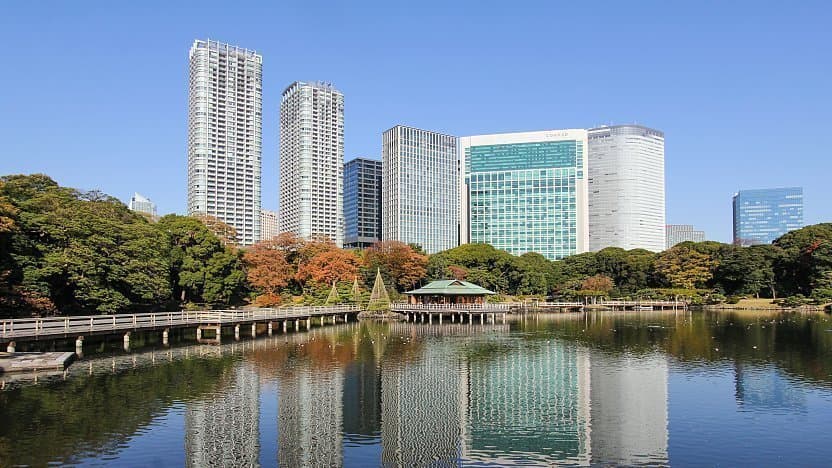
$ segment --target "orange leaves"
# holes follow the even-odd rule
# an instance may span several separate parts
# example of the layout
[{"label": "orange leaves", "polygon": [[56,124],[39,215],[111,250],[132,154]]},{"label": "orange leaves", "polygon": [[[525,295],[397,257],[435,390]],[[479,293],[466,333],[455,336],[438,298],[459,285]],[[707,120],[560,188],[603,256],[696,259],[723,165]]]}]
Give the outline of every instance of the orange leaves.
[{"label": "orange leaves", "polygon": [[426,276],[428,258],[427,255],[419,254],[407,244],[397,241],[388,240],[379,242],[365,251],[365,263],[372,268],[378,267],[386,271],[396,283],[396,289],[401,290],[413,287]]},{"label": "orange leaves", "polygon": [[277,295],[282,288],[288,285],[294,274],[294,269],[286,260],[285,252],[280,249],[280,245],[277,240],[269,240],[253,245],[244,255],[244,261],[247,267],[247,278],[250,284],[261,289],[270,295]]},{"label": "orange leaves", "polygon": [[357,276],[360,260],[353,252],[339,249],[329,250],[318,253],[306,261],[300,264],[296,275],[296,279],[302,282],[310,281],[315,283],[324,284],[329,284],[333,282],[345,281],[349,281]]}]

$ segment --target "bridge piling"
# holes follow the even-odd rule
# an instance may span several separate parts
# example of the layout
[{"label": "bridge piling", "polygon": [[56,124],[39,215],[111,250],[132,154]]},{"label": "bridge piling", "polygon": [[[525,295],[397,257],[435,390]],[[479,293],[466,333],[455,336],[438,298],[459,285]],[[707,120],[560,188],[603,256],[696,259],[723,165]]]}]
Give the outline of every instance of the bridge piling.
[{"label": "bridge piling", "polygon": [[130,347],[130,332],[126,332],[123,336],[123,348],[125,352],[129,351]]},{"label": "bridge piling", "polygon": [[256,338],[256,327],[257,325],[255,321],[251,326],[251,334],[252,338]]},{"label": "bridge piling", "polygon": [[12,341],[8,344],[6,352],[7,351],[9,353],[15,353],[15,349],[16,343],[13,341]]},{"label": "bridge piling", "polygon": [[267,325],[267,330],[268,336],[272,336],[273,332],[273,325],[271,321],[269,321]]},{"label": "bridge piling", "polygon": [[162,331],[162,344],[165,346],[169,346],[169,330],[170,329],[166,328]]},{"label": "bridge piling", "polygon": [[240,326],[238,323],[234,328],[235,340],[238,341],[240,340]]}]

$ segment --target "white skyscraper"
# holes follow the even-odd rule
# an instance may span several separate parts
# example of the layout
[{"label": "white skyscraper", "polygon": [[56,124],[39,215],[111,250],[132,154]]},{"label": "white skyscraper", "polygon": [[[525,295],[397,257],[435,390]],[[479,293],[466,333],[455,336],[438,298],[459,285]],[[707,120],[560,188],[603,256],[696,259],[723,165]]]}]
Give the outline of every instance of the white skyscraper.
[{"label": "white skyscraper", "polygon": [[235,228],[240,245],[251,245],[260,239],[262,112],[262,57],[253,51],[214,41],[196,40],[190,50],[188,153],[188,215],[210,215]]},{"label": "white skyscraper", "polygon": [[304,238],[328,237],[340,247],[343,243],[343,215],[342,198],[344,146],[344,95],[328,83],[316,83],[294,82],[283,92],[280,113],[280,232],[293,232]]},{"label": "white skyscraper", "polygon": [[665,247],[664,134],[660,131],[637,125],[621,125],[589,129],[588,169],[589,173],[589,245],[592,252],[608,247],[618,247],[626,249],[642,248],[652,251],[662,251]]},{"label": "white skyscraper", "polygon": [[429,254],[458,246],[458,214],[459,206],[457,137],[400,125],[387,130],[383,135],[382,160],[383,171],[382,182],[382,239],[418,244]]},{"label": "white skyscraper", "polygon": [[129,209],[133,211],[144,213],[155,217],[157,213],[156,209],[156,205],[151,200],[136,192],[131,199],[129,203]]}]

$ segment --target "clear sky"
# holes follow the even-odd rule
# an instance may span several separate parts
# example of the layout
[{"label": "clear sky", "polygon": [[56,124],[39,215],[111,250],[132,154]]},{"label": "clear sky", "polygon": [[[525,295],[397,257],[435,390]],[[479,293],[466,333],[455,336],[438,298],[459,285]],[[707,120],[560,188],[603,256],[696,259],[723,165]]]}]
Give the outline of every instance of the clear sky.
[{"label": "clear sky", "polygon": [[130,2],[5,1],[0,10],[0,39],[4,45],[0,65],[0,174],[45,172],[67,186],[101,190],[127,201],[135,190],[153,199],[162,213],[186,210],[187,55],[194,38],[210,38],[257,50],[263,57],[263,207],[277,208],[279,100],[282,90],[294,80],[328,80],[345,94],[345,160],[359,156],[380,157],[382,131],[398,123],[459,135],[585,127],[636,122],[663,130],[666,136],[667,222],[702,227],[711,240],[731,240],[731,196],[737,189],[803,185],[806,223],[832,221],[830,118],[832,99],[832,2],[706,1],[576,1],[377,2],[182,2],[145,0]]}]

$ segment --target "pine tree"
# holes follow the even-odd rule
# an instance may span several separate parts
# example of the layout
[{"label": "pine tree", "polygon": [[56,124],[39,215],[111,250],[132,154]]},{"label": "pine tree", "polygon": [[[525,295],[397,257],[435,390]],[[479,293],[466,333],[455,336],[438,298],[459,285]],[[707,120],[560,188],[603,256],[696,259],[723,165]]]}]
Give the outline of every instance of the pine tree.
[{"label": "pine tree", "polygon": [[380,273],[380,269],[377,269],[377,273],[367,309],[370,310],[384,310],[389,309],[390,301],[384,282]]}]

